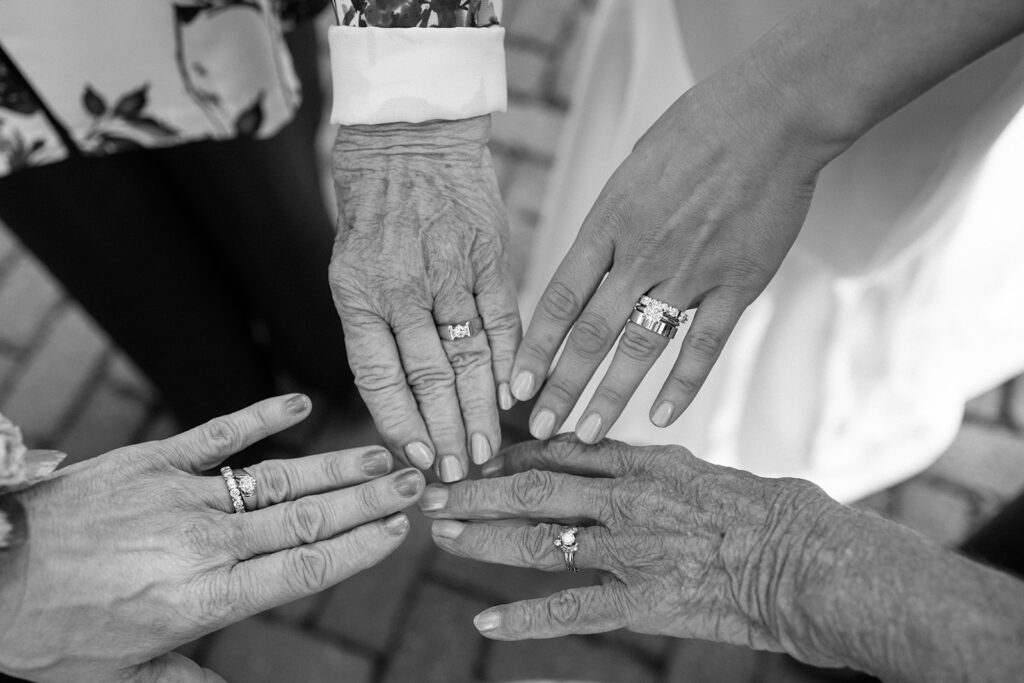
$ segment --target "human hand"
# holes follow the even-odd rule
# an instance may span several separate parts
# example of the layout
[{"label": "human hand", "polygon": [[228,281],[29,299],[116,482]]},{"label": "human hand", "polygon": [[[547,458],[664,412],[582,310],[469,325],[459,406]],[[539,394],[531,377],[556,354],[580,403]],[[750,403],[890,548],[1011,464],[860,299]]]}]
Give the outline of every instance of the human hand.
[{"label": "human hand", "polygon": [[[556,432],[572,410],[617,339],[619,347],[574,430],[581,440],[594,444],[606,435],[643,379],[669,342],[657,333],[626,322],[640,296],[646,294],[684,310],[696,307],[698,311],[681,345],[678,359],[650,410],[651,422],[664,428],[684,412],[700,388],[744,309],[757,297],[775,273],[803,223],[819,171],[829,157],[778,124],[773,104],[750,97],[755,85],[725,73],[700,84],[677,100],[638,142],[634,150],[610,178],[584,222],[575,241],[544,292],[517,353],[511,390],[518,400],[528,400],[540,391],[531,415],[530,430],[535,438],[546,439]],[[547,373],[564,340],[565,346],[550,377]]]},{"label": "human hand", "polygon": [[391,456],[378,446],[288,460],[265,461],[247,469],[257,479],[257,510],[235,515],[222,476],[197,476],[248,445],[303,420],[311,407],[305,395],[272,398],[168,439],[126,447],[57,471],[51,478],[13,495],[29,539],[23,546],[0,552],[0,671],[37,681],[218,681],[222,678],[169,649],[263,610],[318,592],[383,559],[403,541],[409,520],[398,512],[419,498],[424,483],[422,474],[412,468],[391,474]]},{"label": "human hand", "polygon": [[[497,398],[505,409],[512,405],[509,383],[513,358],[521,333],[515,290],[508,261],[508,222],[486,148],[490,125],[488,116],[465,120],[340,128],[333,153],[340,223],[330,270],[331,285],[344,330],[349,360],[360,392],[389,448],[407,462],[425,470],[435,463],[443,481],[460,480],[468,471],[468,451],[477,464],[485,463],[500,446]],[[437,325],[470,321],[480,316],[484,325],[469,338],[441,340]]]},{"label": "human hand", "polygon": [[826,527],[847,511],[811,483],[793,479],[767,479],[700,461],[681,447],[657,446],[640,448],[609,440],[590,447],[570,437],[559,437],[548,442],[530,442],[513,447],[484,467],[488,479],[427,487],[419,506],[435,520],[432,530],[436,545],[456,555],[483,561],[564,572],[564,555],[552,542],[565,525],[579,525],[576,566],[602,571],[603,585],[571,589],[548,597],[491,608],[475,618],[476,627],[489,639],[514,640],[602,632],[624,627],[635,632],[714,640],[789,653],[811,664],[831,664],[830,656],[817,650],[799,615]]}]

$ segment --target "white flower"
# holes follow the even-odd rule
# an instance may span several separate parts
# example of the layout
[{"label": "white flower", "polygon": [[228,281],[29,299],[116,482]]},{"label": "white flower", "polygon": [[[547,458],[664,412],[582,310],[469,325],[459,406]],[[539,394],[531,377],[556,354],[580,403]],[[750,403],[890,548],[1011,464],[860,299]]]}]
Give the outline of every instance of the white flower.
[{"label": "white flower", "polygon": [[6,417],[0,414],[0,488],[12,487],[25,483],[28,476],[28,468],[25,457],[28,450],[24,445],[20,429]]}]

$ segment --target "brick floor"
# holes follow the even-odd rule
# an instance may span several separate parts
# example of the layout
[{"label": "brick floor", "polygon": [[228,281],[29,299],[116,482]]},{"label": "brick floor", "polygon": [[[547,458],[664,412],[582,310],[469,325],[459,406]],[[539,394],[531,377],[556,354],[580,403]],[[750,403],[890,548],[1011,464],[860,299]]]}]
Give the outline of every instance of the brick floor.
[{"label": "brick floor", "polygon": [[[623,632],[531,643],[491,643],[476,634],[470,618],[492,604],[538,596],[598,580],[594,574],[541,573],[458,560],[433,548],[425,519],[414,513],[409,542],[381,565],[323,593],[271,611],[185,646],[182,650],[235,681],[503,681],[521,678],[572,678],[596,681],[647,681],[722,682],[827,680],[781,656],[753,652],[739,647],[652,637]],[[63,292],[40,264],[0,225],[0,409],[21,423],[34,444],[68,449],[75,461],[133,441],[166,437],[178,429],[151,386]],[[594,8],[592,0],[520,0],[507,3],[510,111],[494,119],[493,161],[509,211],[514,263],[519,276],[532,236],[569,98],[586,24]],[[923,475],[863,501],[860,505],[907,524],[948,544],[955,544],[1024,486],[1024,381],[1017,380],[975,399],[967,408],[964,427],[947,454]],[[362,411],[343,411],[318,401],[312,418],[281,440],[293,450],[323,452],[374,442],[379,438]]]}]

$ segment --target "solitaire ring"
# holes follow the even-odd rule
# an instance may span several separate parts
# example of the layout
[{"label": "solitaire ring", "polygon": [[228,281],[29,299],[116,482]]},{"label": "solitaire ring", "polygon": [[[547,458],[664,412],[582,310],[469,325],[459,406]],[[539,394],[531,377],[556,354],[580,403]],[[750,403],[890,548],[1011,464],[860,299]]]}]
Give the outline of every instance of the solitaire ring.
[{"label": "solitaire ring", "polygon": [[257,483],[255,478],[245,469],[239,469],[237,474],[232,475],[240,492],[247,512],[257,508],[256,493]]},{"label": "solitaire ring", "polygon": [[247,511],[243,500],[243,496],[238,483],[231,467],[224,466],[219,470],[225,482],[231,501],[232,506],[235,513],[243,513]]},{"label": "solitaire ring", "polygon": [[676,307],[647,295],[643,295],[639,298],[627,320],[670,340],[674,338],[680,325],[688,321],[688,315]]},{"label": "solitaire ring", "polygon": [[578,527],[569,527],[564,529],[556,535],[553,544],[562,551],[565,564],[567,570],[574,573],[579,571],[575,564],[575,555],[579,548],[576,534],[579,530]]},{"label": "solitaire ring", "polygon": [[476,334],[483,329],[480,316],[469,320],[450,323],[446,323],[437,325],[437,330],[442,340],[452,342],[469,338]]}]

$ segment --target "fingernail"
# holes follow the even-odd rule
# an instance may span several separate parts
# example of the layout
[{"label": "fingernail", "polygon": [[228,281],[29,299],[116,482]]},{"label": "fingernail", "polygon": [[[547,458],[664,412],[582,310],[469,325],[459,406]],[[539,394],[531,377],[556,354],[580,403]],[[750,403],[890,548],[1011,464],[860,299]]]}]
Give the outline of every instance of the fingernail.
[{"label": "fingernail", "polygon": [[465,524],[461,522],[452,520],[440,520],[434,522],[432,526],[432,532],[434,536],[453,540],[459,537],[465,528]]},{"label": "fingernail", "polygon": [[497,456],[484,465],[481,470],[481,475],[484,477],[492,477],[498,475],[502,471],[504,456]]},{"label": "fingernail", "polygon": [[415,466],[422,470],[426,470],[430,468],[434,461],[434,455],[430,448],[421,442],[415,442],[408,444],[405,448],[405,452],[411,463]]},{"label": "fingernail", "polygon": [[391,456],[387,451],[381,450],[376,450],[363,455],[361,466],[364,473],[369,476],[378,476],[386,474],[391,471]]},{"label": "fingernail", "polygon": [[521,401],[529,400],[532,395],[534,384],[534,378],[532,374],[528,372],[521,372],[516,377],[513,382],[511,389],[512,396]]},{"label": "fingernail", "polygon": [[310,405],[310,399],[306,396],[302,394],[295,394],[286,401],[285,408],[288,413],[292,415],[298,415],[307,411]]},{"label": "fingernail", "polygon": [[579,439],[585,443],[591,444],[596,443],[602,423],[602,419],[600,415],[596,413],[592,413],[587,416],[577,425],[576,432]]},{"label": "fingernail", "polygon": [[428,512],[438,511],[446,506],[449,494],[447,487],[431,485],[426,489],[420,502],[420,506],[423,511]]},{"label": "fingernail", "polygon": [[551,437],[553,431],[555,426],[555,414],[550,410],[546,409],[542,409],[530,420],[530,433],[535,439],[542,440],[546,440]]},{"label": "fingernail", "polygon": [[447,482],[457,481],[463,477],[463,468],[461,463],[456,456],[446,456],[441,460],[440,470],[440,474],[442,481]]},{"label": "fingernail", "polygon": [[479,466],[485,463],[491,458],[491,448],[487,437],[482,434],[477,433],[472,436],[471,443],[471,450],[473,462]]},{"label": "fingernail", "polygon": [[668,425],[674,410],[674,406],[669,402],[662,402],[655,411],[652,417],[653,424],[659,427],[665,427]]},{"label": "fingernail", "polygon": [[387,533],[394,536],[400,536],[405,534],[409,527],[409,519],[403,514],[397,514],[384,521],[384,527]]},{"label": "fingernail", "polygon": [[501,383],[498,388],[499,398],[499,405],[502,410],[510,410],[515,405],[516,401],[512,394],[508,383]]},{"label": "fingernail", "polygon": [[482,633],[491,632],[499,627],[501,619],[499,613],[487,611],[477,615],[473,621],[476,628]]},{"label": "fingernail", "polygon": [[422,474],[416,470],[410,469],[397,477],[393,485],[396,492],[403,497],[412,497],[418,493],[424,480]]}]

